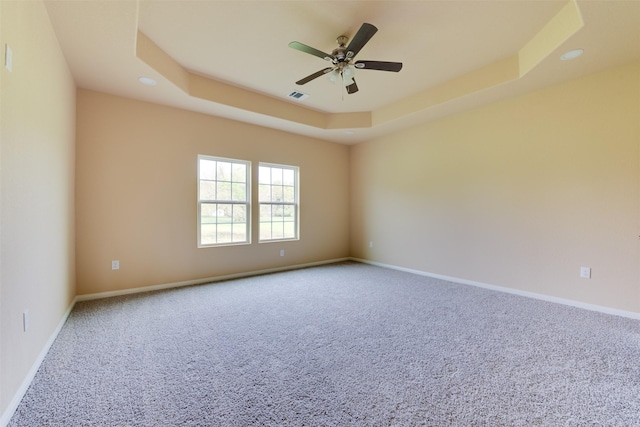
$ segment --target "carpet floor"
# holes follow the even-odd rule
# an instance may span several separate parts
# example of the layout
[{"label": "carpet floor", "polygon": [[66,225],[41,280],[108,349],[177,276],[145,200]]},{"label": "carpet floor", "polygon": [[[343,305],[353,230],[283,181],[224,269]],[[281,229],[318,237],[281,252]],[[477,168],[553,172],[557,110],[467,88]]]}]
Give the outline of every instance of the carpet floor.
[{"label": "carpet floor", "polygon": [[223,282],[77,303],[8,426],[558,426],[640,426],[640,321],[629,319],[357,263],[348,262]]}]

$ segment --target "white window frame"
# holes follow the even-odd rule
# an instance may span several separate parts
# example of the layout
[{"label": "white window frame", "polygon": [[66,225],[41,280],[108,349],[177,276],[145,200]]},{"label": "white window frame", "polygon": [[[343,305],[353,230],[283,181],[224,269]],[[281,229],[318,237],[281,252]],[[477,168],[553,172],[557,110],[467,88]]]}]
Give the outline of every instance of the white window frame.
[{"label": "white window frame", "polygon": [[[197,248],[203,248],[251,244],[251,172],[252,166],[250,161],[205,155],[198,155],[197,162]],[[237,206],[245,206],[245,214],[246,225],[245,233],[246,239],[241,241],[227,241],[211,243],[203,243],[202,227],[203,223],[202,219],[203,205],[213,204],[232,205],[232,210]],[[203,179],[201,175],[201,161],[207,161],[226,162],[244,165],[246,171],[245,182],[246,186],[245,193],[245,200],[234,200],[224,199],[217,198],[217,189],[215,198],[203,198],[201,191],[201,185],[203,181],[218,182],[217,175],[214,180],[207,179]],[[230,182],[233,188],[233,165],[232,170],[231,181],[222,181],[225,182]],[[233,239],[233,217],[230,221]],[[216,207],[216,220],[217,222],[218,210]],[[218,236],[216,228],[216,241]]]},{"label": "white window frame", "polygon": [[[270,163],[260,162],[258,167],[258,242],[261,243],[289,241],[299,240],[300,236],[300,205],[299,200],[300,178],[299,167],[295,166]],[[285,202],[284,200],[274,201],[262,201],[261,196],[261,186],[266,184],[261,184],[260,171],[261,167],[274,168],[293,171],[294,179],[294,185],[293,194],[294,200]],[[275,221],[263,221],[262,214],[262,207],[267,205],[272,206],[288,206],[293,207],[294,213],[294,222],[293,226],[294,236],[290,237],[263,238],[263,224],[269,223],[272,228]],[[283,183],[282,187],[291,187]],[[283,231],[285,226],[285,222],[283,218]],[[273,235],[273,229],[271,228],[270,234]],[[273,182],[268,185],[274,187]]]}]

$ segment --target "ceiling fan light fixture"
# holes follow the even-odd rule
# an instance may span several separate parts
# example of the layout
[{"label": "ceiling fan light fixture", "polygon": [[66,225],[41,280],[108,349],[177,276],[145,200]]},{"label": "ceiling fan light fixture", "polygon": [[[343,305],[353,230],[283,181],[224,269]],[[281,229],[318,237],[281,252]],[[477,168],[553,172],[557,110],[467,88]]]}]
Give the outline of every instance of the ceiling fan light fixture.
[{"label": "ceiling fan light fixture", "polygon": [[343,76],[349,78],[347,77],[352,77],[354,74],[354,70],[353,66],[349,65],[343,68]]},{"label": "ceiling fan light fixture", "polygon": [[343,64],[345,65],[341,67],[339,71],[342,78],[343,85],[346,87],[352,85],[354,82],[354,70],[353,66],[347,64]]},{"label": "ceiling fan light fixture", "polygon": [[334,70],[328,73],[327,74],[327,78],[330,82],[334,83],[339,79],[340,75],[338,71],[339,70]]},{"label": "ceiling fan light fixture", "polygon": [[345,87],[348,86],[352,85],[354,82],[353,77],[348,77],[343,75],[343,84]]}]

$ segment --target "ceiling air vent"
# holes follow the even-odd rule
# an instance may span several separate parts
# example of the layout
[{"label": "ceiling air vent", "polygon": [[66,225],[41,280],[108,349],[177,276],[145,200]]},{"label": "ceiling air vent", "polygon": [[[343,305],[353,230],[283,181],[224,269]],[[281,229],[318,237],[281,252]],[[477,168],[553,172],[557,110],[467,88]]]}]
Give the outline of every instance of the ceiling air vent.
[{"label": "ceiling air vent", "polygon": [[288,94],[288,98],[289,97],[296,100],[301,101],[309,97],[309,95],[301,92],[296,91],[292,91],[292,92]]}]

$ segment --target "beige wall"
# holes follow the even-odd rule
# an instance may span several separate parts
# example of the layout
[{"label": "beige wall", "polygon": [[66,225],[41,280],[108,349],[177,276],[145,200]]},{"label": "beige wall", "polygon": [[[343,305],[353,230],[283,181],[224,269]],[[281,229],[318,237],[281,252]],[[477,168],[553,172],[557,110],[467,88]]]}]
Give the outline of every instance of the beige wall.
[{"label": "beige wall", "polygon": [[[635,63],[494,104],[353,147],[351,151],[351,254],[356,257],[445,276],[507,287],[619,309],[640,312],[639,252],[640,176],[640,63]],[[592,280],[579,279],[580,266],[592,267]]]},{"label": "beige wall", "polygon": [[[77,101],[77,180],[76,184],[77,280],[78,295],[172,283],[341,258],[349,255],[348,211],[349,201],[348,147],[195,113],[79,89]],[[257,244],[257,204],[254,196],[253,243],[249,245],[198,249],[196,237],[197,154],[251,160],[253,168],[253,181],[257,180],[257,167],[259,161],[300,166],[301,239],[297,241]],[[120,270],[111,270],[111,260],[120,260]],[[280,248],[285,250],[285,257],[279,257]]]},{"label": "beige wall", "polygon": [[[0,168],[1,201],[0,221],[0,415],[4,412],[75,297],[74,234],[74,176],[75,86],[50,24],[46,9],[40,1],[0,1],[1,26],[0,41],[3,56],[5,42],[13,49],[13,72],[9,73],[3,65],[0,72],[1,113]],[[26,308],[30,313],[30,329],[23,333],[22,314]]]}]

